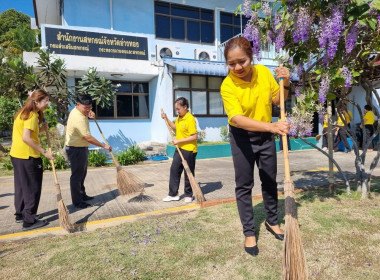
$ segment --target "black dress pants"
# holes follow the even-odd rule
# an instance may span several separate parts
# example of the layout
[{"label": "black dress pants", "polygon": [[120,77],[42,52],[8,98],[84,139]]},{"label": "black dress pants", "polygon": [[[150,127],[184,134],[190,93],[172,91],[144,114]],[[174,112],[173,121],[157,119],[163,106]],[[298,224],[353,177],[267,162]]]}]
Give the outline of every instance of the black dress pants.
[{"label": "black dress pants", "polygon": [[37,158],[29,157],[29,159],[23,159],[11,157],[12,164],[14,168],[14,180],[15,196],[14,203],[16,212],[15,215],[18,216],[22,216],[24,222],[32,224],[35,222],[35,216],[37,212],[40,200],[42,185],[43,173],[42,158]]},{"label": "black dress pants", "polygon": [[71,169],[70,184],[71,196],[73,205],[77,205],[83,202],[83,198],[86,194],[84,183],[87,174],[88,158],[88,147],[76,147],[66,146],[66,150],[70,163]]},{"label": "black dress pants", "polygon": [[236,187],[235,191],[238,209],[243,229],[244,236],[255,236],[255,226],[252,203],[252,190],[254,183],[254,168],[255,164],[258,166],[261,183],[263,199],[265,209],[266,221],[271,225],[278,225],[278,215],[277,211],[278,197],[276,177],[277,173],[277,161],[275,143],[273,134],[260,132],[250,132],[236,127],[230,126],[230,139],[233,162],[234,166]]},{"label": "black dress pants", "polygon": [[[178,194],[179,187],[181,175],[184,169],[182,164],[182,160],[179,154],[177,148],[174,154],[172,163],[170,171],[169,190],[169,196],[177,196]],[[197,153],[194,153],[191,151],[180,149],[182,154],[184,158],[187,162],[192,173],[194,176],[196,157]],[[184,180],[185,182],[184,187],[184,191],[185,197],[192,197],[193,194],[190,181],[185,171],[185,176]]]},{"label": "black dress pants", "polygon": [[342,141],[345,147],[348,152],[351,151],[350,145],[349,144],[347,140],[348,134],[347,136],[348,131],[348,128],[345,128],[340,126],[338,131],[338,135],[337,135],[333,146],[334,150],[334,151],[338,151],[338,147],[341,141]]},{"label": "black dress pants", "polygon": [[366,141],[367,142],[363,143],[363,148],[367,146],[367,149],[373,149],[373,141],[370,141],[370,139],[374,133],[374,129],[373,125],[365,125],[365,129],[364,132],[366,135]]}]

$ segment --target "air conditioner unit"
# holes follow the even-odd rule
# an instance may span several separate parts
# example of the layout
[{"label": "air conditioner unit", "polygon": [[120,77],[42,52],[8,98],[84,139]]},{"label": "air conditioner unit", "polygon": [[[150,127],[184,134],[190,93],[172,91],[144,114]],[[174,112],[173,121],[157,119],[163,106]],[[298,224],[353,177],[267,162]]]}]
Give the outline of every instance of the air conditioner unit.
[{"label": "air conditioner unit", "polygon": [[217,61],[217,52],[212,50],[199,49],[195,49],[195,57],[193,57],[197,60],[204,60],[213,61]]},{"label": "air conditioner unit", "polygon": [[165,57],[181,57],[181,48],[179,47],[167,45],[156,45],[156,59],[159,60],[163,59]]}]

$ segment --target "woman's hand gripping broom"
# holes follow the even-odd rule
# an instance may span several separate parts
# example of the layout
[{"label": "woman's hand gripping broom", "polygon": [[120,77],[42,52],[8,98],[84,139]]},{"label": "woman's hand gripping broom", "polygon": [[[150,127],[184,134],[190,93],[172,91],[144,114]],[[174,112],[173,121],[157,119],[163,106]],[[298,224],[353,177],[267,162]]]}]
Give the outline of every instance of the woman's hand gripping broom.
[{"label": "woman's hand gripping broom", "polygon": [[[54,177],[55,183],[55,187],[57,198],[57,202],[58,214],[60,226],[64,229],[69,232],[72,232],[75,228],[73,224],[71,223],[67,207],[65,205],[62,198],[60,186],[58,182],[57,176],[54,163],[54,160],[50,160]],[[48,149],[49,153],[53,153],[52,152],[48,128],[46,128],[46,133]],[[46,122],[44,121],[46,123],[46,127],[48,127]]]},{"label": "woman's hand gripping broom", "polygon": [[[129,195],[134,193],[138,193],[142,194],[144,191],[144,184],[142,180],[133,174],[122,168],[115,157],[111,150],[110,153],[116,167],[117,173],[117,184],[120,195]],[[95,118],[93,118],[96,124],[105,143],[108,145],[108,143],[105,137],[102,132],[102,131]]]},{"label": "woman's hand gripping broom", "polygon": [[[178,152],[182,160],[182,164],[188,177],[191,186],[195,199],[198,204],[202,204],[205,200],[203,193],[195,179],[189,167],[187,162],[184,158],[178,146],[179,145],[175,145]],[[173,142],[175,138],[167,120],[168,119],[164,119],[170,134]],[[163,109],[161,109],[161,112],[164,113]]]},{"label": "woman's hand gripping broom", "polygon": [[[284,188],[285,202],[285,231],[283,252],[282,273],[282,280],[303,280],[307,279],[308,275],[307,269],[301,237],[299,233],[299,227],[297,218],[295,198],[294,197],[294,185],[290,177],[290,171],[288,153],[288,145],[286,135],[282,135],[283,151],[285,174]],[[280,98],[281,118],[282,122],[286,120],[284,101],[284,82],[282,77],[280,80]]]}]

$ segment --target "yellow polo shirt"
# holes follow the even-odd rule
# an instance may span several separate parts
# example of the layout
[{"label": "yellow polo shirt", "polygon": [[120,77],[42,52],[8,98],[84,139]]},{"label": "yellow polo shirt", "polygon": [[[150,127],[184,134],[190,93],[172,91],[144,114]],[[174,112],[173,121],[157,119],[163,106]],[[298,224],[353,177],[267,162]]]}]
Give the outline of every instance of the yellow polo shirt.
[{"label": "yellow polo shirt", "polygon": [[252,78],[250,82],[244,81],[234,75],[230,72],[221,85],[221,95],[224,103],[224,107],[228,117],[228,121],[230,125],[235,126],[231,119],[237,115],[241,115],[259,121],[268,122],[272,122],[272,102],[276,97],[279,91],[279,86],[269,69],[262,65],[252,65]]},{"label": "yellow polo shirt", "polygon": [[375,121],[375,116],[373,112],[371,111],[367,111],[365,115],[363,117],[365,126],[366,125],[373,125],[373,124]]},{"label": "yellow polo shirt", "polygon": [[[180,119],[179,115],[175,120],[176,130],[176,139],[180,140],[191,136],[192,135],[197,134],[196,122],[194,116],[188,112],[185,116]],[[187,151],[191,151],[194,153],[198,152],[197,151],[197,142],[195,139],[194,141],[187,143],[179,143],[178,146],[180,148]]]},{"label": "yellow polo shirt", "polygon": [[327,128],[328,126],[328,114],[326,114],[324,118],[323,124],[323,128]]},{"label": "yellow polo shirt", "polygon": [[20,117],[21,113],[17,116],[14,122],[12,136],[12,144],[10,152],[10,155],[15,158],[25,159],[29,159],[29,157],[38,158],[40,157],[40,153],[32,148],[23,141],[22,137],[24,129],[28,129],[32,131],[31,137],[39,146],[40,142],[38,135],[39,135],[39,121],[38,117],[39,117],[37,112],[30,112],[29,118],[26,120],[22,120]]},{"label": "yellow polo shirt", "polygon": [[[344,120],[345,120],[347,124],[351,124],[350,123],[353,118],[352,112],[348,110],[344,112]],[[344,123],[340,117],[338,113],[337,125],[340,126],[344,126]]]},{"label": "yellow polo shirt", "polygon": [[66,133],[65,145],[75,147],[87,147],[91,144],[82,137],[91,135],[90,133],[88,116],[83,115],[79,110],[75,107],[70,113],[67,124]]}]

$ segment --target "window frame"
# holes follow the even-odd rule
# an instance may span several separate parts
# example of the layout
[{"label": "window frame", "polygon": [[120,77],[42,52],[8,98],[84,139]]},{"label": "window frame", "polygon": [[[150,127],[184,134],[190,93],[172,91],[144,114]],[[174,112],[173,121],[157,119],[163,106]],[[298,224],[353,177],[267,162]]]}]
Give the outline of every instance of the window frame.
[{"label": "window frame", "polygon": [[[243,15],[236,15],[233,13],[221,11],[220,13],[220,17],[221,19],[223,15],[227,15],[232,16],[232,22],[230,23],[223,23],[220,19],[220,24],[219,28],[220,36],[221,43],[225,42],[238,34],[234,34],[234,30],[235,28],[239,28],[241,34],[244,30],[245,25],[244,22],[245,19]],[[223,26],[227,26],[232,28],[232,37],[231,37],[226,40],[222,41],[222,30]],[[236,25],[235,22],[235,18],[238,18],[236,17],[240,17],[240,25]],[[246,19],[247,23],[248,21],[248,19]]]},{"label": "window frame", "polygon": [[[197,7],[188,5],[184,5],[176,3],[172,3],[163,1],[154,1],[154,9],[155,39],[166,40],[181,42],[191,43],[195,44],[214,45],[215,39],[215,14],[214,10]],[[170,28],[169,34],[170,34],[169,38],[165,37],[158,37],[156,32],[157,24],[157,16],[169,18],[169,30]],[[184,20],[184,39],[177,39],[173,38],[172,29],[172,19]],[[176,8],[184,8],[197,9],[199,17],[197,19],[189,17],[174,15],[172,13],[172,5]],[[199,41],[188,40],[188,21],[194,22],[198,22],[199,26]],[[212,24],[212,38],[211,42],[202,42],[202,23]],[[160,13],[156,12],[156,4],[164,4],[168,5],[169,9],[169,14]],[[213,16],[213,20],[202,19],[202,12],[211,12]]]},{"label": "window frame", "polygon": [[[177,73],[173,74],[173,91],[172,95],[173,101],[173,114],[176,118],[178,116],[175,109],[174,103],[176,99],[176,91],[186,91],[190,92],[190,96],[189,105],[191,109],[191,113],[196,117],[227,117],[227,115],[224,108],[223,103],[222,97],[221,96],[222,104],[223,114],[210,114],[210,92],[216,92],[220,94],[220,88],[218,89],[213,89],[209,88],[209,77],[214,77],[221,78],[221,85],[223,81],[223,78],[219,76],[208,75],[204,75]],[[193,94],[191,93],[197,91],[206,92],[206,114],[195,114],[193,113],[194,109],[193,104]],[[189,77],[189,88],[181,87],[175,88],[174,86],[174,82],[175,76],[185,76]],[[205,77],[206,79],[206,88],[198,88],[192,87],[192,77],[194,76]]]},{"label": "window frame", "polygon": [[[94,103],[93,106],[93,110],[97,119],[102,120],[129,120],[146,119],[150,119],[150,95],[149,82],[131,81],[130,81],[111,80],[112,84],[116,85],[120,83],[131,83],[131,86],[132,92],[119,92],[117,91],[114,96],[113,103],[113,116],[111,117],[99,116],[98,113],[98,108]],[[117,114],[117,96],[120,96],[132,96],[132,114],[134,114],[134,106],[133,97],[136,96],[148,96],[147,105],[148,111],[148,115],[143,117],[134,117],[136,116],[128,117],[118,117]],[[147,84],[148,92],[141,93],[137,93],[133,92],[134,86],[135,83],[141,84],[139,83]]]}]

